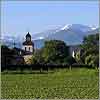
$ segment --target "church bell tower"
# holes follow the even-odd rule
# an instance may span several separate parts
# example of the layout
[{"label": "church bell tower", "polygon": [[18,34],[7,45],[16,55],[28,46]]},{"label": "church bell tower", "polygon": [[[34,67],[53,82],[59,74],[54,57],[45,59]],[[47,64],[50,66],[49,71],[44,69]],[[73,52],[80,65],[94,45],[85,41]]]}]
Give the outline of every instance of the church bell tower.
[{"label": "church bell tower", "polygon": [[22,48],[24,51],[32,53],[34,50],[34,44],[31,40],[31,34],[30,36],[29,31],[26,35],[26,39],[23,43],[23,47]]}]

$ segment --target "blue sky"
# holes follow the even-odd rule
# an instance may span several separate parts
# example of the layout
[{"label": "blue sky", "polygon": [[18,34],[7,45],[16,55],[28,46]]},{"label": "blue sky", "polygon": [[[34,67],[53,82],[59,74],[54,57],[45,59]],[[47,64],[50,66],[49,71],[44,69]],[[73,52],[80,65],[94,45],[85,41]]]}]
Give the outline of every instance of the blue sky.
[{"label": "blue sky", "polygon": [[67,24],[82,24],[92,26],[98,26],[99,22],[99,6],[97,1],[60,1],[25,1],[4,1],[6,2],[2,2],[1,7],[1,30],[2,34],[15,34],[17,35],[26,34],[28,30],[29,31],[33,34],[44,31],[50,29],[60,26],[63,26]]}]

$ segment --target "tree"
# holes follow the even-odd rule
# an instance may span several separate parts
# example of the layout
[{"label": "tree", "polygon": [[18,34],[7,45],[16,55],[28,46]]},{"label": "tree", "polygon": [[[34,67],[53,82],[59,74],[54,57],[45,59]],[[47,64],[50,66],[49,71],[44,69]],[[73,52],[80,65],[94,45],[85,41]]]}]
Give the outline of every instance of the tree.
[{"label": "tree", "polygon": [[1,66],[6,66],[6,65],[11,63],[12,56],[14,53],[5,45],[1,45]]},{"label": "tree", "polygon": [[42,57],[43,57],[45,62],[48,63],[58,63],[56,64],[60,63],[63,63],[64,62],[64,58],[68,56],[69,55],[68,48],[64,42],[59,40],[49,40],[51,41],[47,41],[46,40],[45,45],[43,49]]},{"label": "tree", "polygon": [[77,62],[78,62],[82,63],[81,59],[80,55],[81,57],[80,51],[76,52],[75,58]]},{"label": "tree", "polygon": [[81,57],[81,59],[83,62],[83,63],[91,65],[94,67],[98,67],[99,65],[99,55],[98,57],[99,53],[99,34],[91,34],[93,35],[88,35],[88,36],[84,38],[82,47],[84,52],[83,53]]},{"label": "tree", "polygon": [[42,49],[40,50],[35,51],[32,57],[32,64],[44,64],[45,63],[43,58],[42,55]]}]

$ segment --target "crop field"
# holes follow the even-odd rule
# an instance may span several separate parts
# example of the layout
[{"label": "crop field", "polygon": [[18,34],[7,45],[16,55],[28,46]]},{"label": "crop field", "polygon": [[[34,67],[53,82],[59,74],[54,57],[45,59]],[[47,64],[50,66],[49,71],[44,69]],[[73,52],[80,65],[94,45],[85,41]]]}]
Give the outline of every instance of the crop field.
[{"label": "crop field", "polygon": [[90,69],[80,68],[82,69],[76,68],[78,69],[71,69],[73,70],[65,69],[60,69],[58,70],[41,73],[23,73],[25,74],[17,73],[11,73],[5,74],[4,71],[1,75],[1,83],[2,81],[1,88],[1,97],[7,99],[9,98],[16,99],[20,98],[18,99],[24,98],[22,99],[35,98],[39,98],[44,99],[42,98],[51,99],[55,99],[60,98],[66,99],[64,98],[71,99],[95,99],[99,98],[99,71],[95,69]]}]

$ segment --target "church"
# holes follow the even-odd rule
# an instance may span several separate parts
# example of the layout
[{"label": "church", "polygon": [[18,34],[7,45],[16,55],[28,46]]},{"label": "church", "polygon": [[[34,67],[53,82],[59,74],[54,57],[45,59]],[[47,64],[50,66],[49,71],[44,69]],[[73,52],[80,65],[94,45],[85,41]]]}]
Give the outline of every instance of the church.
[{"label": "church", "polygon": [[29,31],[26,35],[26,39],[23,43],[22,49],[27,53],[33,53],[34,51],[34,43],[32,42],[31,35],[30,36]]}]

